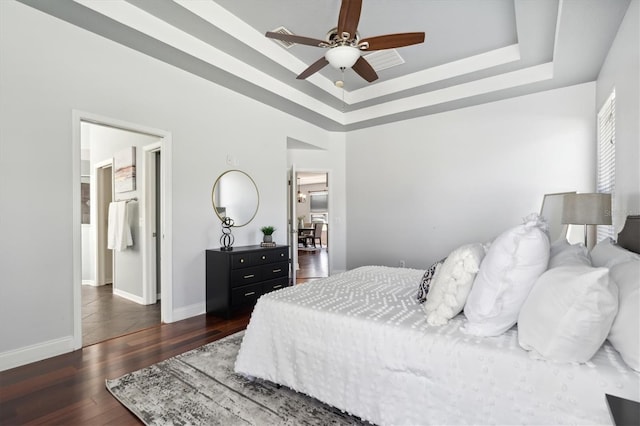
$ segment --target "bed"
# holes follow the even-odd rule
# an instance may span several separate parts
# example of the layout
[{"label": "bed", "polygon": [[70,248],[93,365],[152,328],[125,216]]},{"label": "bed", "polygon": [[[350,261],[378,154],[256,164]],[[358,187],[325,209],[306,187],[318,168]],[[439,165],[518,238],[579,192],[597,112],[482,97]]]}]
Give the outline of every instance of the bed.
[{"label": "bed", "polygon": [[[255,307],[235,365],[236,373],[274,382],[311,396],[372,423],[381,425],[422,424],[612,424],[605,398],[605,393],[640,401],[640,374],[629,367],[609,342],[605,342],[586,363],[561,363],[536,359],[519,345],[517,326],[495,337],[482,337],[465,334],[461,329],[466,317],[461,313],[442,326],[427,325],[424,311],[414,300],[417,285],[425,271],[415,269],[366,266],[320,280],[280,290],[261,297]],[[636,243],[639,217],[634,222],[631,239]],[[619,241],[628,240],[628,231]]]}]

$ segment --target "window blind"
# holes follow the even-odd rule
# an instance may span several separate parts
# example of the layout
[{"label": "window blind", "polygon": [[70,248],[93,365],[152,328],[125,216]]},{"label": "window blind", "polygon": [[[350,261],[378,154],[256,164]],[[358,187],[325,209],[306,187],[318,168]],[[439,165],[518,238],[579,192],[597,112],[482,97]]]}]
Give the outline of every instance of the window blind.
[{"label": "window blind", "polygon": [[[596,188],[597,192],[606,193],[611,193],[612,197],[612,206],[615,195],[615,88],[609,97],[602,107],[598,114],[598,139],[597,162],[597,177]],[[610,225],[604,226],[597,226],[597,241],[600,241],[608,237],[615,238],[615,234],[614,227]]]}]

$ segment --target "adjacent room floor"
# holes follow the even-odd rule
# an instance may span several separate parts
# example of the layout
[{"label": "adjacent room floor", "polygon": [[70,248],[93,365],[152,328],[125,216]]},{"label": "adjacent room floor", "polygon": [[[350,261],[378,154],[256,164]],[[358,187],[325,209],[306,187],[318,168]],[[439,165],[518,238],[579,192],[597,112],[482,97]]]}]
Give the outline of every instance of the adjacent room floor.
[{"label": "adjacent room floor", "polygon": [[314,278],[329,277],[328,268],[328,255],[326,246],[313,251],[298,250],[298,263],[300,268],[297,273],[297,281]]},{"label": "adjacent room floor", "polygon": [[149,305],[141,305],[113,294],[111,285],[97,286],[82,285],[82,315],[83,347],[115,337],[127,334],[160,324],[160,303]]}]

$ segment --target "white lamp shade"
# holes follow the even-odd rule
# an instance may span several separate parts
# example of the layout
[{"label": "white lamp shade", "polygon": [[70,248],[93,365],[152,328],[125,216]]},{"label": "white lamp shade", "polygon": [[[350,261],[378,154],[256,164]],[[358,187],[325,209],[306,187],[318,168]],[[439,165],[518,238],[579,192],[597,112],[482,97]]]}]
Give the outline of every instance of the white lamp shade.
[{"label": "white lamp shade", "polygon": [[335,68],[339,69],[344,68],[349,68],[353,66],[360,56],[360,51],[358,48],[349,46],[338,46],[331,48],[325,53],[325,57],[330,64]]},{"label": "white lamp shade", "polygon": [[601,193],[583,193],[581,194],[568,194],[564,196],[562,219],[562,224],[606,225],[612,225],[611,208],[611,194]]}]

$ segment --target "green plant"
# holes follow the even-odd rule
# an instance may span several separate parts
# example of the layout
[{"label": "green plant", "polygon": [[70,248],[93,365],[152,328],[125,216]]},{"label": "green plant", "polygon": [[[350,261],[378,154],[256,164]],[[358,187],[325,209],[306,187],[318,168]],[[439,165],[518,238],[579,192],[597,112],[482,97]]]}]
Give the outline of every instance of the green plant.
[{"label": "green plant", "polygon": [[261,228],[260,229],[264,235],[272,235],[273,233],[273,232],[277,229],[272,226],[264,226]]}]

